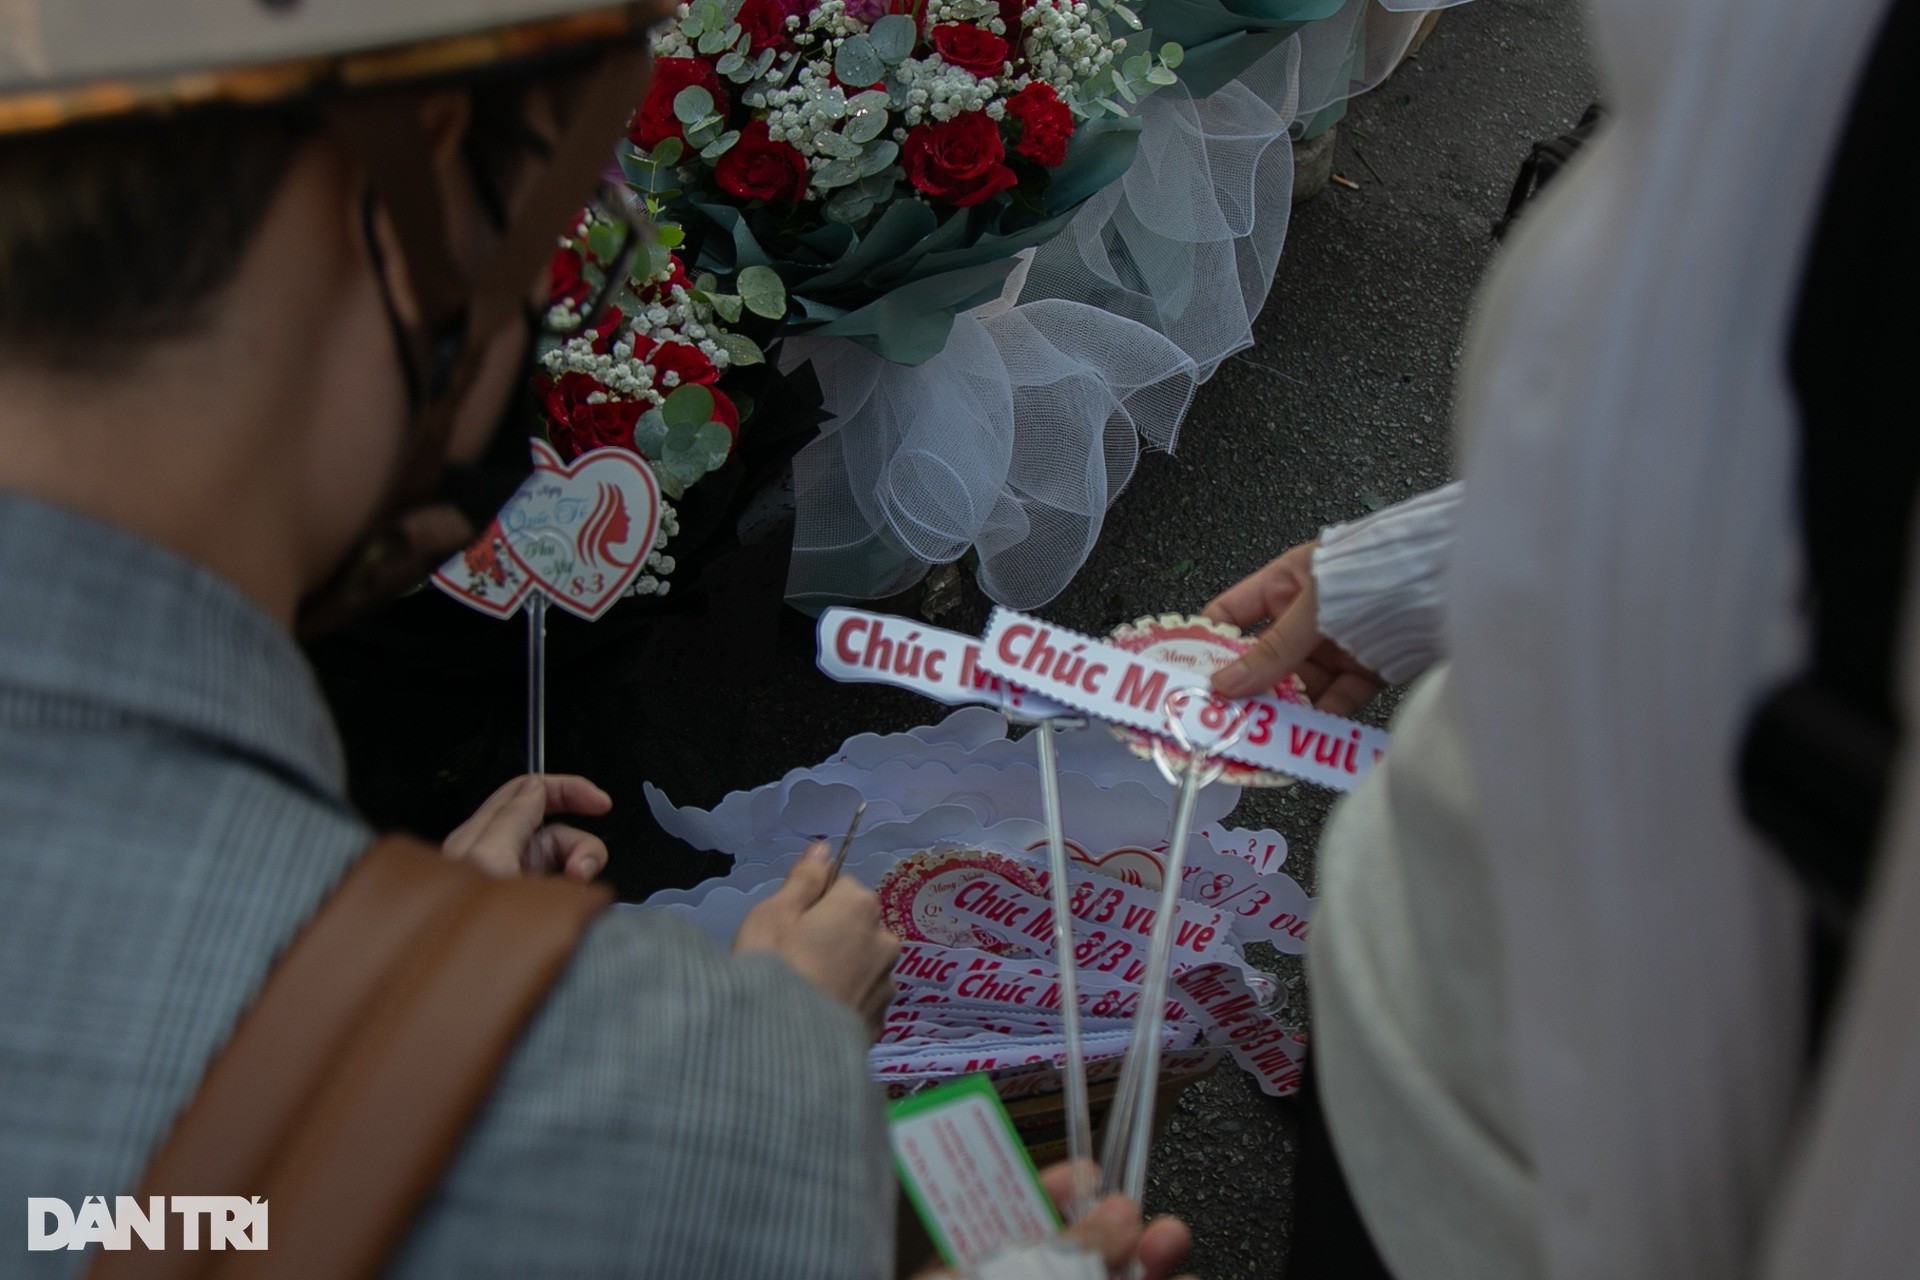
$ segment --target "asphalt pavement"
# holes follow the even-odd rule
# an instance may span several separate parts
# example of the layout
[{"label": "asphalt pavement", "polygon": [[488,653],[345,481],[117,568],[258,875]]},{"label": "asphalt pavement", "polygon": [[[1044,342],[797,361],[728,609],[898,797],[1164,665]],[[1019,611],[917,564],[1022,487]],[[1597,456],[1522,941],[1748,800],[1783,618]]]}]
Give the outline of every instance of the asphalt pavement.
[{"label": "asphalt pavement", "polygon": [[[1353,104],[1335,142],[1334,171],[1346,180],[1296,209],[1275,286],[1257,326],[1255,347],[1229,360],[1200,393],[1173,455],[1148,455],[1114,509],[1094,555],[1069,590],[1042,612],[1062,624],[1096,634],[1145,614],[1195,610],[1219,590],[1327,524],[1353,518],[1451,479],[1450,401],[1474,290],[1496,249],[1488,232],[1532,143],[1568,130],[1598,95],[1578,5],[1571,0],[1477,0],[1445,13],[1427,44],[1383,86]],[[1288,1104],[1263,1097],[1249,1077],[1228,1066],[1187,1092],[1155,1150],[1147,1207],[1184,1216],[1198,1237],[1192,1269],[1210,1278],[1285,1274],[1295,1130]],[[710,805],[728,788],[753,785],[822,758],[850,733],[905,728],[930,719],[928,704],[892,690],[827,685],[810,667],[810,627],[793,617],[779,671],[750,695],[757,712],[723,768],[704,771],[705,793],[674,798]],[[1332,797],[1309,787],[1248,795],[1235,822],[1283,831],[1292,847],[1290,870],[1312,891],[1315,843]],[[1307,1018],[1300,963],[1257,946],[1253,958],[1289,979],[1294,1006]],[[970,592],[942,622],[962,630],[985,622],[986,601]],[[1394,701],[1389,694],[1371,710],[1383,722]]]}]

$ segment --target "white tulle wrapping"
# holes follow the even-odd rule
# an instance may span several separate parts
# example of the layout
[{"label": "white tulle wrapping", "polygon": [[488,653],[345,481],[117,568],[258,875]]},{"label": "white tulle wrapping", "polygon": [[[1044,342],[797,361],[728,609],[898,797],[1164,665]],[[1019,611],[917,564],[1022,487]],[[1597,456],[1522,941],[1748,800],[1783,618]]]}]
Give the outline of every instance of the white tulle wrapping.
[{"label": "white tulle wrapping", "polygon": [[958,318],[946,349],[921,366],[898,366],[845,339],[792,339],[783,345],[782,366],[812,360],[832,420],[795,461],[796,538],[787,594],[798,602],[880,598],[908,588],[931,567],[978,549],[980,586],[998,604],[1036,608],[1060,593],[1087,559],[1110,506],[1130,479],[1143,441],[1171,451],[1195,390],[1230,355],[1252,344],[1252,323],[1266,300],[1287,232],[1293,174],[1289,129],[1303,115],[1369,87],[1396,65],[1430,3],[1398,13],[1373,0],[1351,0],[1339,13],[1288,38],[1226,87],[1198,101],[1178,86],[1145,101],[1139,155],[1123,179],[1089,199],[1062,234],[1041,247],[1001,300]]}]

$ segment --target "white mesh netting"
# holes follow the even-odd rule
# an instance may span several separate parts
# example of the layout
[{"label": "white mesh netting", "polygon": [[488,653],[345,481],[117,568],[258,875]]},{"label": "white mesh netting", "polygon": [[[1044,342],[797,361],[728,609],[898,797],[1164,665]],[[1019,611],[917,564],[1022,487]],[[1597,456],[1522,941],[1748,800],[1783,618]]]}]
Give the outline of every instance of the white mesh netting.
[{"label": "white mesh netting", "polygon": [[898,366],[845,339],[796,338],[783,343],[782,366],[812,360],[832,419],[795,460],[796,536],[787,594],[799,604],[885,597],[912,586],[929,568],[977,548],[981,588],[998,603],[1028,610],[1062,591],[1090,553],[1110,506],[1131,476],[1143,441],[1170,451],[1195,390],[1228,356],[1252,344],[1252,326],[1272,282],[1288,225],[1293,172],[1289,130],[1296,120],[1373,86],[1397,65],[1432,2],[1406,9],[1409,0],[1350,0],[1338,13],[1293,35],[1216,93],[1198,101],[1178,86],[1145,100],[1138,157],[1120,181],[1089,199],[1060,236],[1040,247],[1001,300],[958,317],[946,349],[920,366]]}]

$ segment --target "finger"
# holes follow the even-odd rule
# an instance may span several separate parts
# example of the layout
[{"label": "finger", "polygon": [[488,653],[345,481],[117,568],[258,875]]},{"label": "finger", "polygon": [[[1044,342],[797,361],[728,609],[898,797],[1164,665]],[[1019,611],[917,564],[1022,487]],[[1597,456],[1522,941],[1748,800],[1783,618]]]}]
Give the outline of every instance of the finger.
[{"label": "finger", "polygon": [[519,875],[525,851],[545,820],[545,788],[538,778],[529,777],[521,780],[521,784],[476,835],[468,857],[496,875]]},{"label": "finger", "polygon": [[1320,709],[1339,715],[1351,715],[1366,705],[1383,687],[1382,682],[1370,675],[1356,672],[1346,672],[1336,676],[1320,695],[1312,697],[1313,704]]},{"label": "finger", "polygon": [[872,1035],[877,1038],[895,994],[890,975],[874,985],[867,993],[860,1003],[859,1009],[867,1024]]},{"label": "finger", "polygon": [[1211,620],[1248,628],[1267,618],[1276,617],[1291,604],[1300,587],[1300,580],[1288,559],[1291,552],[1277,558],[1232,586],[1209,602],[1201,613]]},{"label": "finger", "polygon": [[1110,1269],[1118,1268],[1132,1258],[1141,1234],[1141,1220],[1138,1208],[1123,1196],[1113,1195],[1101,1200],[1085,1218],[1069,1227],[1064,1234],[1076,1239],[1084,1246],[1099,1255]]},{"label": "finger", "polygon": [[595,835],[564,824],[549,824],[541,829],[536,838],[539,854],[538,864],[544,873],[565,875],[576,880],[591,881],[607,865],[608,853],[605,843]]},{"label": "finger", "polygon": [[1135,1253],[1142,1265],[1143,1280],[1167,1280],[1189,1253],[1192,1243],[1192,1232],[1181,1220],[1169,1216],[1156,1219],[1145,1227]]},{"label": "finger", "polygon": [[871,953],[871,960],[874,984],[889,991],[893,990],[893,977],[901,948],[901,939],[889,930],[881,930],[874,937]]},{"label": "finger", "polygon": [[540,775],[545,789],[546,810],[548,814],[563,813],[587,816],[601,816],[613,808],[612,798],[593,782],[581,776],[564,774]]},{"label": "finger", "polygon": [[1093,1160],[1061,1161],[1040,1172],[1040,1179],[1044,1190],[1063,1213],[1069,1208],[1073,1196],[1076,1175],[1090,1192],[1099,1184],[1099,1165]]},{"label": "finger", "polygon": [[443,842],[443,851],[456,856],[467,856],[475,839],[488,826],[499,811],[514,797],[530,787],[530,775],[521,775],[505,783],[488,796],[469,818],[450,833]]},{"label": "finger", "polygon": [[825,842],[816,842],[808,846],[787,874],[781,886],[767,901],[786,914],[797,915],[814,906],[826,891],[831,870],[831,856]]},{"label": "finger", "polygon": [[879,922],[879,908],[877,894],[850,877],[841,877],[825,890],[811,910],[820,912],[839,929],[872,929]]},{"label": "finger", "polygon": [[1320,694],[1332,683],[1336,673],[1315,660],[1307,659],[1294,672],[1300,679],[1302,690],[1310,702],[1316,702]]},{"label": "finger", "polygon": [[1227,697],[1244,697],[1269,689],[1301,665],[1323,640],[1318,628],[1314,594],[1310,589],[1302,591],[1293,603],[1256,637],[1252,648],[1240,658],[1213,674],[1211,682],[1215,692]]}]

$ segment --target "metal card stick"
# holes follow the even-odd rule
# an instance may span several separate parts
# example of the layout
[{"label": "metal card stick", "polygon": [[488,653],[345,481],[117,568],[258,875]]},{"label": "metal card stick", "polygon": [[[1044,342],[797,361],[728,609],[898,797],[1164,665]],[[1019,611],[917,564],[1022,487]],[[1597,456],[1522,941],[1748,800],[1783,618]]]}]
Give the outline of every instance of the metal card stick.
[{"label": "metal card stick", "polygon": [[1043,814],[1046,830],[1054,955],[1058,972],[1064,1048],[1064,1077],[1067,1154],[1071,1175],[1067,1209],[1069,1223],[1082,1220],[1093,1208],[1096,1187],[1092,1172],[1092,1133],[1077,981],[1077,960],[1073,928],[1070,875],[1059,792],[1056,734],[1062,730],[1083,727],[1086,721],[1075,717],[1041,717],[1027,714],[1008,704],[1006,687],[1001,687],[1001,712],[1010,723],[1033,724],[1038,756]]},{"label": "metal card stick", "polygon": [[[544,593],[536,589],[529,593],[526,609],[528,625],[527,726],[526,752],[527,772],[537,776],[546,773],[545,695],[546,691],[546,620],[548,601]],[[523,873],[535,876],[545,874],[539,840],[531,841],[522,856]]]},{"label": "metal card stick", "polygon": [[1199,789],[1218,778],[1224,766],[1212,757],[1215,750],[1236,740],[1245,729],[1246,711],[1223,723],[1223,731],[1206,744],[1195,744],[1184,723],[1184,713],[1196,698],[1219,701],[1204,689],[1186,688],[1169,692],[1162,700],[1169,734],[1181,748],[1178,770],[1164,739],[1154,740],[1155,759],[1165,777],[1180,787],[1150,944],[1144,983],[1109,1120],[1102,1156],[1103,1194],[1118,1192],[1139,1203],[1144,1192],[1156,1099],[1177,906]]},{"label": "metal card stick", "polygon": [[546,772],[545,697],[546,677],[546,619],[548,604],[546,596],[537,589],[530,593],[526,609],[528,621],[527,741],[526,748],[527,772],[536,775]]},{"label": "metal card stick", "polygon": [[1092,1149],[1090,1114],[1077,985],[1077,957],[1074,939],[1069,874],[1059,794],[1056,737],[1061,721],[1047,718],[1036,728],[1043,810],[1047,830],[1054,952],[1059,978],[1066,1057],[1065,1076],[1067,1151],[1071,1173],[1068,1209],[1070,1222],[1079,1222],[1093,1209],[1095,1185],[1091,1169]]}]

